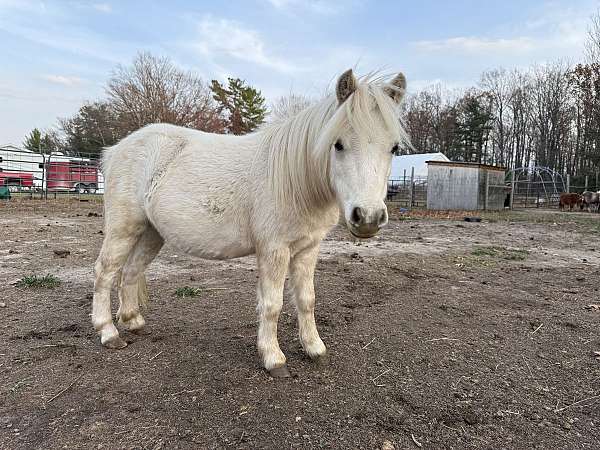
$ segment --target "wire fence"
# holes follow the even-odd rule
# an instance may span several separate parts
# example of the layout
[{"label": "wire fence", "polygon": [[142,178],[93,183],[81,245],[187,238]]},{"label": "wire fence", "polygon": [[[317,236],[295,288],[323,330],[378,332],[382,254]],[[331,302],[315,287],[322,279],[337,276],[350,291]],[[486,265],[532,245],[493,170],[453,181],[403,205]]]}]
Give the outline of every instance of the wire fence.
[{"label": "wire fence", "polygon": [[392,203],[409,208],[414,207],[427,207],[427,177],[419,177],[403,176],[388,180],[387,202]]},{"label": "wire fence", "polygon": [[0,152],[0,198],[15,198],[24,197],[45,199],[68,195],[73,196],[100,196],[104,191],[104,179],[100,169],[98,155],[81,154],[71,155],[60,153],[43,154],[13,147],[1,147]]},{"label": "wire fence", "polygon": [[[600,184],[597,178],[585,177],[577,179],[577,181],[584,184],[572,184],[570,175],[566,174],[560,174],[548,168],[542,167],[535,167],[533,168],[526,168],[516,169],[514,177],[512,207],[515,208],[559,208],[560,193],[577,193],[581,194],[586,191],[597,192],[600,188]],[[510,186],[513,182],[510,171],[507,175],[507,185]]]},{"label": "wire fence", "polygon": [[[54,199],[68,197],[78,198],[82,200],[101,199],[104,192],[104,181],[97,154],[68,154],[59,153],[43,154],[10,146],[0,148],[0,199],[25,198]],[[508,172],[506,186],[491,186],[495,188],[505,188],[499,195],[505,195],[505,207],[511,206],[510,195],[512,185],[512,208],[558,208],[560,193],[569,192],[600,191],[598,177],[589,180],[586,176],[583,184],[571,185],[569,175],[564,176],[544,167],[532,169],[516,169],[514,181]],[[387,202],[399,206],[409,208],[427,207],[427,177],[407,175],[388,180]]]}]

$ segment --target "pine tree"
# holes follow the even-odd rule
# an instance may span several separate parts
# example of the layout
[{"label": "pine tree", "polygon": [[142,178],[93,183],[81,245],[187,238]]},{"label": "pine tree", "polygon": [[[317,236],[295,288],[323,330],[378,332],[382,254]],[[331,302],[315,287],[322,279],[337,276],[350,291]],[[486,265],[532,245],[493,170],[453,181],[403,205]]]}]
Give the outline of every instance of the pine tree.
[{"label": "pine tree", "polygon": [[42,138],[40,129],[34,128],[30,133],[25,139],[23,146],[27,149],[35,152],[39,152],[41,147],[41,140]]},{"label": "pine tree", "polygon": [[60,145],[59,138],[54,131],[43,132],[36,128],[34,128],[25,139],[23,143],[24,148],[36,152],[49,154],[58,149]]},{"label": "pine tree", "polygon": [[245,81],[238,78],[228,78],[227,88],[216,80],[212,80],[211,85],[214,100],[218,103],[226,121],[226,128],[228,132],[236,135],[248,133],[254,131],[264,120],[267,110],[264,97],[261,95],[260,91],[250,86],[246,85]]},{"label": "pine tree", "polygon": [[491,129],[491,122],[492,116],[485,102],[486,98],[482,95],[472,95],[468,94],[463,98],[456,126],[456,143],[459,147],[457,152],[463,161],[484,163],[484,146],[487,142],[489,133]]}]

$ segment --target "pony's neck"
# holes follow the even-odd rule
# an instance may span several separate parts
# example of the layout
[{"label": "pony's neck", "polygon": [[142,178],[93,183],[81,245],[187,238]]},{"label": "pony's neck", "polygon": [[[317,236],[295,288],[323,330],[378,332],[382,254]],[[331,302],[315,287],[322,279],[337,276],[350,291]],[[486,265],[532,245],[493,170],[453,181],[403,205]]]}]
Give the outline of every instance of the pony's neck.
[{"label": "pony's neck", "polygon": [[293,206],[297,213],[307,213],[331,206],[335,201],[329,178],[329,146],[320,141],[322,133],[336,110],[337,103],[334,98],[329,97],[289,118],[269,125],[264,131],[264,143],[267,154],[267,171],[270,185],[279,208]]}]

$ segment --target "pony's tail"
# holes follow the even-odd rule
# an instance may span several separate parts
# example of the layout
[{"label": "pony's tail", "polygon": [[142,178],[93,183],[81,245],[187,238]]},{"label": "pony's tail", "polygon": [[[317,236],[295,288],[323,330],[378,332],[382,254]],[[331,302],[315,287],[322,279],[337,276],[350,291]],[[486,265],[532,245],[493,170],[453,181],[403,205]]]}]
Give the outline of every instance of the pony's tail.
[{"label": "pony's tail", "polygon": [[[139,306],[143,308],[147,307],[149,301],[149,297],[148,293],[146,280],[145,273],[141,273],[138,277],[137,282],[137,298]],[[117,289],[120,295],[121,288],[123,280],[122,268],[116,275],[117,283]]]},{"label": "pony's tail", "polygon": [[102,152],[100,164],[100,168],[104,178],[105,182],[110,178],[111,166],[111,162],[114,151],[115,146],[109,147],[102,148]]}]

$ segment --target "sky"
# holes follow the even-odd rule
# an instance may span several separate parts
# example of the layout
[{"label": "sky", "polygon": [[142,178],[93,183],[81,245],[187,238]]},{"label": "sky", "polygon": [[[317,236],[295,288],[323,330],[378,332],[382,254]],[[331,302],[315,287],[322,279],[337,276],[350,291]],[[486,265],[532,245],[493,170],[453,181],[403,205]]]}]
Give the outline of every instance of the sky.
[{"label": "sky", "polygon": [[401,71],[407,75],[409,91],[415,92],[437,82],[452,88],[464,88],[477,83],[483,71],[498,68],[525,68],[559,59],[572,62],[581,61],[590,17],[600,6],[600,0],[453,0],[386,1],[368,0],[335,0],[157,1],[70,1],[0,0],[0,144],[20,145],[30,129],[55,127],[58,118],[72,116],[84,102],[103,98],[105,85],[115,67],[129,64],[138,52],[147,51],[160,56],[168,56],[181,68],[195,72],[206,80],[239,77],[261,90],[269,102],[291,92],[318,97],[331,88],[339,74],[351,67],[360,75],[379,70],[389,73]]}]

